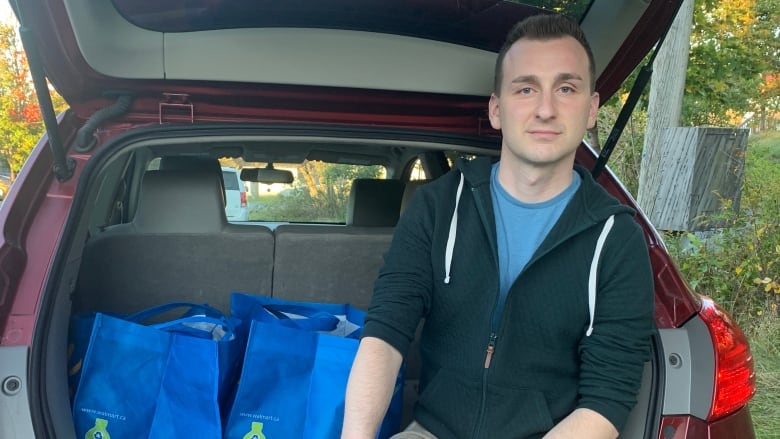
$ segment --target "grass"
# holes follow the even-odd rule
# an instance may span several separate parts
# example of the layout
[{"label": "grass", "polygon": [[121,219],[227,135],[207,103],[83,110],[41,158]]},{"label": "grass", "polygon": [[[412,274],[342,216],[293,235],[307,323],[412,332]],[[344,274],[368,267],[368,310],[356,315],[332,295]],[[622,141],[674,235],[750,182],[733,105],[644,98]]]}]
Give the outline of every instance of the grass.
[{"label": "grass", "polygon": [[780,338],[780,319],[768,313],[748,324],[743,326],[750,340],[755,363],[757,392],[750,404],[750,408],[757,439],[780,439],[780,389],[780,347],[777,342]]},{"label": "grass", "polygon": [[[757,393],[750,404],[750,408],[756,432],[757,439],[780,439],[780,346],[778,342],[780,338],[780,319],[774,312],[768,312],[741,324],[750,340],[755,363]],[[753,156],[760,162],[771,167],[773,172],[766,172],[760,177],[767,178],[776,178],[780,173],[780,131],[773,131],[750,137],[749,147]]]},{"label": "grass", "polygon": [[780,163],[780,131],[769,131],[758,135],[754,135],[749,141],[749,147],[758,152],[767,159],[775,163]]}]

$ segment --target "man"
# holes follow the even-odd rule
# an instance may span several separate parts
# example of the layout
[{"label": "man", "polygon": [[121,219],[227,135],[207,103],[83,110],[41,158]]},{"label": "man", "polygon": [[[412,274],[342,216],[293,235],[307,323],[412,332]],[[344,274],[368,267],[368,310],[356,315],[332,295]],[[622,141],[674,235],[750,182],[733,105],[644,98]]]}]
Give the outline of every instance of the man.
[{"label": "man", "polygon": [[646,245],[631,209],[618,203],[594,182],[587,170],[574,166],[575,152],[589,127],[595,124],[599,100],[596,92],[593,56],[579,26],[567,18],[555,15],[532,17],[516,25],[496,60],[495,89],[488,106],[491,125],[503,133],[500,161],[493,163],[486,159],[458,162],[458,169],[420,188],[402,217],[378,279],[348,386],[342,439],[373,439],[390,400],[396,375],[421,318],[426,319],[420,341],[422,364],[419,396],[412,425],[395,438],[568,438],[589,439],[616,438],[636,400],[643,364],[649,357],[649,342],[653,325],[652,275]]}]

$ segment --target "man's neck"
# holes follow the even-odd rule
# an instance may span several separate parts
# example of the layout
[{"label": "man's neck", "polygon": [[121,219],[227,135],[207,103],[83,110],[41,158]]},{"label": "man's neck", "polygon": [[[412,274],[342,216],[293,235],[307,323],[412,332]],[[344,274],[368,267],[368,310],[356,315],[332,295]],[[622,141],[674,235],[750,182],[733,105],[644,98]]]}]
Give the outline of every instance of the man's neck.
[{"label": "man's neck", "polygon": [[551,167],[519,166],[515,163],[501,160],[498,166],[498,179],[504,190],[517,200],[527,203],[539,203],[553,198],[565,190],[571,184],[573,176],[573,164],[564,163]]}]

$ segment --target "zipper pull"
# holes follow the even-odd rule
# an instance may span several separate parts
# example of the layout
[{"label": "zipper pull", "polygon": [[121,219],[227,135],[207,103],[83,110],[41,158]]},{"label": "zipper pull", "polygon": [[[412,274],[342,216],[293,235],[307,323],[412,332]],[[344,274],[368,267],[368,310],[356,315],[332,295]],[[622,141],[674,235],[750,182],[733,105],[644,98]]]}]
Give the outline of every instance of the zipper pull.
[{"label": "zipper pull", "polygon": [[491,333],[490,339],[486,351],[486,356],[484,366],[485,370],[489,368],[495,348],[495,344],[497,337],[496,333]]}]

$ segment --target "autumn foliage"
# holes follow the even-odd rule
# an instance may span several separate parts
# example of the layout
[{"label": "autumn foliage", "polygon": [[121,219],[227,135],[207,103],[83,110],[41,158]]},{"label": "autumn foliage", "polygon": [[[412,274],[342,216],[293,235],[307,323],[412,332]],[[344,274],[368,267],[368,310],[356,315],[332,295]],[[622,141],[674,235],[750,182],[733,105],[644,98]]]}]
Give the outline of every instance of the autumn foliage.
[{"label": "autumn foliage", "polygon": [[15,26],[9,23],[0,23],[0,169],[8,168],[13,176],[21,167],[44,130],[39,108],[32,83],[26,58],[17,38]]}]

